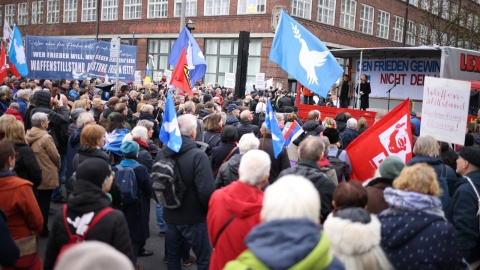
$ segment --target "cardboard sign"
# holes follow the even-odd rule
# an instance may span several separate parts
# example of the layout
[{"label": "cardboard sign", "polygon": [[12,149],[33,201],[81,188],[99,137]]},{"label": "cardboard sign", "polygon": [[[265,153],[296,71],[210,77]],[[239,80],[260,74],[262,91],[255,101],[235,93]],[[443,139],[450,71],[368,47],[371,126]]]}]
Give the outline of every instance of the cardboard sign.
[{"label": "cardboard sign", "polygon": [[256,79],[255,88],[258,89],[265,89],[265,73],[257,73],[256,75]]},{"label": "cardboard sign", "polygon": [[229,88],[234,88],[235,86],[236,78],[235,73],[225,73],[225,76],[224,87]]}]

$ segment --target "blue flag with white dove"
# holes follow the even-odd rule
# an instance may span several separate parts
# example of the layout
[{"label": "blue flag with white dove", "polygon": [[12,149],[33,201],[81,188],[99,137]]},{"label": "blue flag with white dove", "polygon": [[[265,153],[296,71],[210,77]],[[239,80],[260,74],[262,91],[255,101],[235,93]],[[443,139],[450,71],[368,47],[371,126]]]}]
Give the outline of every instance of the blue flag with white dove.
[{"label": "blue flag with white dove", "polygon": [[275,34],[270,53],[269,60],[276,63],[304,86],[310,90],[326,98],[331,87],[343,73],[343,70],[329,50],[321,41],[286,13],[282,11]]},{"label": "blue flag with white dove", "polygon": [[13,36],[10,47],[9,58],[10,63],[14,65],[21,76],[24,77],[28,75],[28,67],[25,53],[25,49],[23,43],[23,39],[21,35],[20,31],[16,25],[14,25],[13,34]]},{"label": "blue flag with white dove", "polygon": [[280,129],[271,104],[270,99],[268,99],[267,104],[265,121],[266,129],[270,130],[272,135],[272,140],[275,158],[279,157],[278,156],[281,152],[283,148],[284,144],[284,138],[281,130]]},{"label": "blue flag with white dove", "polygon": [[168,92],[163,118],[162,125],[160,132],[160,140],[165,144],[172,150],[178,153],[182,145],[182,139],[178,123],[174,104],[172,96],[172,92]]},{"label": "blue flag with white dove", "polygon": [[183,49],[186,48],[186,54],[190,75],[191,84],[192,86],[205,75],[206,71],[206,63],[205,58],[200,48],[190,32],[185,26],[172,46],[171,52],[169,56],[168,63],[173,66],[176,66]]}]

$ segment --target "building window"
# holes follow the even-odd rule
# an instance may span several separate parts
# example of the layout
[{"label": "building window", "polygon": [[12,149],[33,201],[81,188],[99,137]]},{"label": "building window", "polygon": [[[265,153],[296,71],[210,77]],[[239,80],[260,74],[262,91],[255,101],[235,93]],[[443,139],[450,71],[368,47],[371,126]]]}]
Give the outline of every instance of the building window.
[{"label": "building window", "polygon": [[441,17],[447,20],[448,20],[449,16],[450,8],[450,4],[449,0],[443,0],[442,3],[442,8]]},{"label": "building window", "polygon": [[413,46],[415,45],[416,31],[416,23],[412,21],[407,21],[407,28],[406,43],[407,45],[411,45]]},{"label": "building window", "polygon": [[374,8],[370,6],[362,4],[361,7],[361,11],[360,24],[359,31],[366,34],[372,35],[373,33],[374,10]]},{"label": "building window", "polygon": [[431,29],[430,40],[430,44],[432,45],[439,44],[438,41],[438,30],[437,30],[433,28]]},{"label": "building window", "polygon": [[18,25],[27,25],[28,23],[28,3],[22,3],[18,4]]},{"label": "building window", "polygon": [[462,24],[462,21],[461,16],[458,16],[459,12],[459,6],[457,4],[453,3],[451,3],[451,15],[450,20],[453,21],[458,22],[456,23]]},{"label": "building window", "polygon": [[33,2],[32,3],[32,18],[31,23],[34,24],[43,24],[43,1],[35,1]]},{"label": "building window", "polygon": [[353,0],[342,0],[341,3],[340,25],[340,27],[350,30],[354,31],[355,29],[355,22],[356,8],[356,4],[357,2]]},{"label": "building window", "polygon": [[8,4],[10,5],[5,5],[5,18],[6,20],[10,26],[13,26],[15,17],[15,4]]},{"label": "building window", "polygon": [[311,19],[311,0],[293,0],[292,3],[292,16],[300,17],[306,19]]},{"label": "building window", "polygon": [[117,20],[118,8],[118,0],[102,0],[102,21],[108,21]]},{"label": "building window", "polygon": [[64,5],[64,17],[63,19],[64,23],[73,22],[77,22],[77,17],[78,1],[76,0],[65,0]]},{"label": "building window", "polygon": [[204,16],[223,15],[229,15],[230,0],[206,0],[204,6]]},{"label": "building window", "polygon": [[248,14],[265,13],[265,9],[266,5],[265,0],[239,0],[238,4],[237,13],[238,14]]},{"label": "building window", "polygon": [[378,11],[377,22],[377,37],[383,38],[384,39],[388,39],[389,35],[389,27],[390,17],[390,13],[380,10]]},{"label": "building window", "polygon": [[404,22],[404,18],[397,16],[394,15],[393,35],[393,41],[402,43],[401,42],[403,41],[403,32]]},{"label": "building window", "polygon": [[474,27],[475,23],[474,22],[474,17],[473,13],[469,12],[467,15],[467,27],[472,30],[477,29],[475,28]]},{"label": "building window", "polygon": [[421,46],[424,45],[428,45],[428,27],[424,25],[420,24],[419,27],[419,44],[417,45]]},{"label": "building window", "polygon": [[409,4],[414,6],[418,7],[418,1],[420,0],[409,0]]},{"label": "building window", "polygon": [[82,22],[86,22],[95,21],[97,20],[97,0],[82,0]]},{"label": "building window", "polygon": [[166,0],[149,0],[148,3],[148,13],[147,18],[165,18],[167,17],[168,5],[168,1]]},{"label": "building window", "polygon": [[430,0],[421,0],[420,6],[421,8],[422,9],[426,11],[430,11]]},{"label": "building window", "polygon": [[124,5],[124,9],[123,18],[124,20],[133,19],[139,19],[141,18],[142,0],[125,0]]},{"label": "building window", "polygon": [[[176,41],[173,39],[148,39],[148,54],[151,54],[153,57],[153,66],[152,71],[156,71],[166,69],[172,70],[174,68],[168,64],[168,60],[172,45]],[[151,60],[149,64],[152,64]]]},{"label": "building window", "polygon": [[48,0],[47,3],[47,23],[51,24],[58,23],[59,23],[60,2],[60,0]]},{"label": "building window", "polygon": [[318,5],[318,21],[325,24],[334,25],[336,0],[319,0]]},{"label": "building window", "polygon": [[[204,82],[207,83],[211,82],[213,84],[217,82],[221,85],[223,85],[225,80],[225,73],[235,73],[236,69],[238,48],[238,39],[205,39],[205,56],[207,67]],[[260,72],[261,56],[261,39],[250,39],[249,50],[247,74],[247,83],[255,83],[255,75]]]},{"label": "building window", "polygon": [[432,14],[437,15],[439,15],[439,1],[441,0],[432,0],[432,11],[431,9]]},{"label": "building window", "polygon": [[[196,16],[197,14],[197,0],[186,0],[185,16],[189,17]],[[175,5],[174,16],[177,17],[181,17],[182,0],[175,0]]]}]

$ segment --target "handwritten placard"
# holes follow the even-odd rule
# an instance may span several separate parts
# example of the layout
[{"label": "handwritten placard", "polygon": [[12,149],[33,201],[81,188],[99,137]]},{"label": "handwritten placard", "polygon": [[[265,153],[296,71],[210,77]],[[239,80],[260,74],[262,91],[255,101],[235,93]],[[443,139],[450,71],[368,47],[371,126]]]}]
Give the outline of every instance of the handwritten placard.
[{"label": "handwritten placard", "polygon": [[224,87],[229,88],[234,88],[235,86],[236,78],[236,74],[234,73],[225,73],[225,76]]},{"label": "handwritten placard", "polygon": [[256,76],[256,81],[255,88],[258,89],[265,89],[265,73],[257,73]]},{"label": "handwritten placard", "polygon": [[420,136],[430,135],[440,141],[452,143],[460,145],[464,145],[465,133],[467,122],[471,82],[431,77],[426,77],[423,96],[423,101],[421,125]]}]

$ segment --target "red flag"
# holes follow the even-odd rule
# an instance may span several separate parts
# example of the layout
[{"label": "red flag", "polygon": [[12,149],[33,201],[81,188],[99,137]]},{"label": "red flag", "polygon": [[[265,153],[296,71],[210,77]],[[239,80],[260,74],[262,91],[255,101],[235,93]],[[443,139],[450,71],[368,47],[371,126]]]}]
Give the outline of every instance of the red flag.
[{"label": "red flag", "polygon": [[9,63],[9,67],[10,71],[16,78],[20,78],[22,77],[21,75],[16,68],[15,65],[10,62]]},{"label": "red flag", "polygon": [[3,42],[1,47],[0,62],[0,77],[2,80],[9,75],[8,74],[8,73],[6,65],[6,56],[4,44]]},{"label": "red flag", "polygon": [[374,125],[370,127],[351,143],[347,147],[346,151],[350,159],[352,167],[352,173],[349,178],[363,182],[373,177],[375,172],[379,165],[387,156],[394,155],[399,157],[406,163],[412,158],[412,139],[410,117],[410,106],[409,99],[407,99],[391,111]]},{"label": "red flag", "polygon": [[171,77],[170,85],[173,85],[178,88],[187,92],[192,98],[193,94],[191,87],[190,74],[189,72],[188,65],[186,57],[186,49],[184,48],[183,50],[172,74],[172,79]]}]

